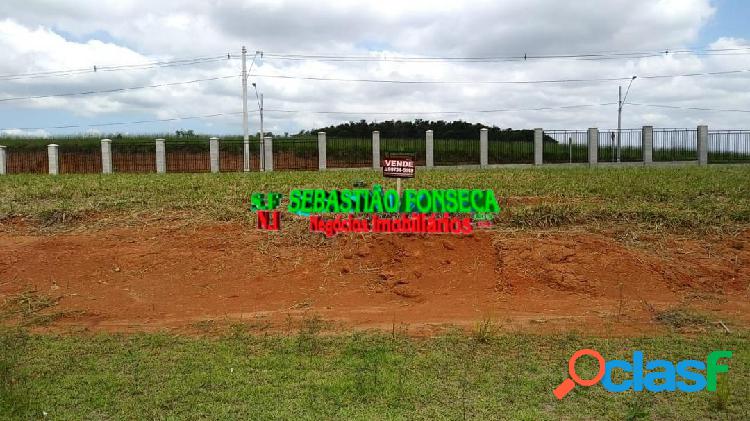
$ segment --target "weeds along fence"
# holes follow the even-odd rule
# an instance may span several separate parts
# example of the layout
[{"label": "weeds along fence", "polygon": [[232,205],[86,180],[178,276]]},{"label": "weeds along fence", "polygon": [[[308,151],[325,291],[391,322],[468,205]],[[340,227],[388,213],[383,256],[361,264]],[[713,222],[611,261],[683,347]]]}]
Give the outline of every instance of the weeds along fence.
[{"label": "weeds along fence", "polygon": [[643,148],[642,129],[611,129],[607,130],[600,130],[597,147],[598,162],[617,162],[618,138],[618,133],[620,137],[620,162],[643,162]]},{"label": "weeds along fence", "polygon": [[698,159],[698,153],[697,130],[693,129],[653,129],[653,160],[657,162],[680,161],[693,161]]},{"label": "weeds along fence", "polygon": [[[27,173],[98,173],[111,171],[119,173],[186,172],[235,172],[267,170],[317,170],[321,168],[370,168],[380,166],[373,145],[379,139],[380,159],[393,154],[414,154],[416,165],[444,167],[468,165],[535,164],[606,163],[619,161],[648,163],[655,162],[750,163],[750,130],[709,130],[704,125],[700,130],[660,128],[591,130],[516,130],[483,129],[474,139],[459,139],[448,133],[427,133],[422,138],[366,138],[328,137],[324,143],[316,137],[278,137],[270,140],[271,151],[265,151],[266,144],[252,137],[246,147],[240,136],[225,137],[218,140],[218,151],[207,137],[179,138],[164,136],[164,149],[158,149],[153,136],[136,136],[103,142],[98,138],[14,139],[0,137],[0,159],[5,159],[5,165],[0,167],[10,174]],[[319,144],[325,144],[326,163],[320,162]],[[588,154],[595,149],[597,153],[596,161]],[[428,154],[428,145],[432,147],[432,154]],[[264,162],[267,155],[272,162]]]},{"label": "weeds along fence", "polygon": [[750,130],[718,130],[714,131],[709,131],[708,154],[708,160],[711,162],[724,163],[750,163]]},{"label": "weeds along fence", "polygon": [[564,130],[543,131],[543,162],[548,163],[584,163],[588,162],[588,135],[587,131],[578,130],[574,131]]}]

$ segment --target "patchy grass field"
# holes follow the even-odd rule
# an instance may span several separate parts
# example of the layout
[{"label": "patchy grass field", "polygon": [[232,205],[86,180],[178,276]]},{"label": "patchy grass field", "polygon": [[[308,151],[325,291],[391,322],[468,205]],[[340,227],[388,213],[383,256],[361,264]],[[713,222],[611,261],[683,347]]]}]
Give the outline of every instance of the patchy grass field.
[{"label": "patchy grass field", "polygon": [[[526,198],[499,222],[521,227],[545,227],[598,222],[609,224],[647,224],[651,226],[693,230],[721,229],[750,222],[750,166],[713,166],[706,168],[697,167],[607,168],[561,168],[485,170],[443,170],[419,171],[416,179],[405,183],[406,188],[452,188],[465,187],[494,189],[497,198]],[[254,173],[247,174],[85,175],[71,175],[52,177],[45,175],[0,176],[0,220],[21,217],[46,226],[95,217],[115,216],[122,220],[138,221],[144,217],[158,216],[166,212],[181,212],[197,220],[242,220],[250,217],[242,202],[254,191],[287,191],[293,187],[351,188],[354,182],[384,183],[379,172],[368,170],[347,171]]]},{"label": "patchy grass field", "polygon": [[[574,334],[546,336],[516,334],[500,336],[477,329],[474,335],[450,334],[429,339],[409,338],[400,334],[363,333],[332,337],[319,335],[316,322],[310,319],[289,336],[257,336],[238,327],[219,336],[191,338],[167,335],[27,336],[7,332],[0,336],[1,354],[0,417],[23,419],[89,419],[427,419],[603,419],[624,420],[647,419],[747,419],[750,414],[750,349],[747,335],[670,336],[632,339],[580,337]],[[632,350],[643,350],[647,359],[663,358],[674,361],[689,358],[704,360],[710,351],[720,349],[735,350],[729,374],[720,381],[720,393],[609,393],[600,386],[577,388],[560,403],[550,392],[566,377],[567,357],[584,346],[599,350],[606,358],[632,359]],[[577,368],[583,378],[594,374],[592,362],[582,359]]]}]

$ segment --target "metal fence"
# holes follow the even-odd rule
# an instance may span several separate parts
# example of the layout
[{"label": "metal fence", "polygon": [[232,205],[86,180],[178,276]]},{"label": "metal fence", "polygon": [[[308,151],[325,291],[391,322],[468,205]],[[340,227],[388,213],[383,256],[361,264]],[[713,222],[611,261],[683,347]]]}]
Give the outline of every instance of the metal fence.
[{"label": "metal fence", "polygon": [[[244,172],[244,140],[240,139],[231,139],[229,140],[221,140],[219,143],[219,167],[221,172]],[[257,140],[249,140],[249,171],[259,171],[261,151],[260,147],[261,143]]]},{"label": "metal fence", "polygon": [[166,172],[210,172],[209,142],[207,140],[170,140],[165,141]]},{"label": "metal fence", "polygon": [[[622,129],[619,131],[620,137],[620,162],[643,162],[642,129]],[[597,147],[597,162],[617,162],[617,151],[618,129],[612,129],[610,130],[600,130]]]},{"label": "metal fence", "polygon": [[41,174],[48,173],[48,153],[46,149],[35,149],[13,148],[8,148],[6,159],[7,171],[9,174],[30,173],[36,173]]},{"label": "metal fence", "polygon": [[273,170],[317,170],[319,166],[318,156],[318,142],[317,138],[277,138],[273,140],[272,148],[273,158]]},{"label": "metal fence", "polygon": [[653,161],[657,162],[662,161],[692,161],[698,159],[697,152],[697,130],[693,129],[653,129]]},{"label": "metal fence", "polygon": [[717,130],[715,131],[709,131],[708,138],[708,158],[709,162],[722,163],[729,163],[750,162],[750,130]]},{"label": "metal fence", "polygon": [[326,138],[326,168],[363,168],[372,167],[372,140],[369,138]]},{"label": "metal fence", "polygon": [[398,139],[392,138],[381,139],[380,150],[381,148],[381,157],[383,157],[387,154],[395,154],[404,153],[415,154],[415,165],[422,166],[426,165],[426,142],[424,138],[417,139],[413,138]]},{"label": "metal fence", "polygon": [[492,165],[503,164],[534,164],[534,156],[533,131],[529,130],[520,133],[511,131],[490,132],[488,135],[488,164]]},{"label": "metal fence", "polygon": [[479,139],[451,139],[433,138],[433,155],[434,165],[439,166],[462,165],[480,165],[480,143]]},{"label": "metal fence", "polygon": [[111,143],[112,159],[113,172],[146,173],[156,172],[155,158],[156,160],[155,145],[154,141],[146,142],[121,142],[116,140]]},{"label": "metal fence", "polygon": [[69,146],[62,144],[58,148],[59,170],[60,174],[79,173],[102,173],[101,147],[94,148],[88,147]]},{"label": "metal fence", "polygon": [[548,163],[584,163],[588,162],[588,136],[587,131],[578,130],[574,131],[562,130],[545,130],[543,137],[543,162]]}]

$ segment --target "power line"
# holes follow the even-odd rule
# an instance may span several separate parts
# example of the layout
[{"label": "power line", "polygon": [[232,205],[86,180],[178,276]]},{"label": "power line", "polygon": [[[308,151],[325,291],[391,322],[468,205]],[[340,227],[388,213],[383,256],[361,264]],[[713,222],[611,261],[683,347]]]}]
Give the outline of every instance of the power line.
[{"label": "power line", "polygon": [[[617,103],[611,102],[612,103],[592,104],[582,104],[559,106],[528,108],[502,109],[473,110],[455,111],[408,111],[400,112],[350,111],[304,110],[264,109],[264,111],[275,113],[296,114],[318,114],[341,115],[424,115],[490,113],[515,112],[522,111],[535,111],[571,109],[615,105]],[[0,130],[33,130],[56,129],[79,128],[111,126],[119,125],[140,124],[210,118],[242,114],[242,110],[238,112],[233,112],[219,113],[195,116],[181,116],[170,118],[150,120],[142,120],[119,122],[112,122],[81,125],[69,125],[38,127],[20,127],[0,128]],[[250,113],[257,113],[259,110],[251,110]]]},{"label": "power line", "polygon": [[77,128],[100,127],[120,125],[141,124],[165,122],[199,119],[203,119],[242,114],[242,112],[227,112],[193,116],[181,116],[163,119],[143,120],[112,122],[81,125],[69,125],[40,127],[20,127],[4,128],[0,129],[4,131],[13,130],[34,130],[57,129]]},{"label": "power line", "polygon": [[442,61],[447,62],[497,62],[560,59],[601,60],[642,58],[689,54],[700,55],[726,55],[726,53],[733,53],[733,55],[745,55],[741,52],[750,52],[750,47],[740,47],[736,48],[712,49],[685,49],[653,51],[627,52],[605,52],[574,54],[550,54],[546,55],[526,54],[521,54],[502,56],[475,56],[471,57],[431,56],[372,56],[305,54],[263,52],[269,59],[287,60],[339,61],[381,61],[425,63]]},{"label": "power line", "polygon": [[649,104],[635,103],[627,102],[628,105],[640,106],[644,107],[663,108],[669,109],[690,110],[698,111],[721,112],[731,112],[746,113],[750,113],[750,110],[736,109],[719,109],[699,107],[693,107],[679,106],[656,104]]},{"label": "power line", "polygon": [[227,55],[207,57],[202,57],[164,61],[158,61],[133,64],[111,65],[94,65],[84,68],[60,70],[55,70],[17,74],[4,75],[0,75],[0,81],[7,81],[51,77],[67,76],[103,72],[107,72],[127,70],[141,70],[154,68],[183,66],[224,61],[231,59],[231,55]]},{"label": "power line", "polygon": [[[630,81],[634,76],[621,77],[589,78],[551,79],[547,80],[533,80],[515,81],[511,80],[499,81],[472,81],[466,80],[462,81],[414,80],[380,79],[358,78],[335,78],[308,76],[281,75],[256,74],[252,76],[264,78],[295,79],[317,81],[355,82],[370,83],[407,84],[545,84],[568,83],[607,82]],[[639,79],[653,79],[685,77],[706,76],[717,76],[746,73],[750,72],[750,69],[733,70],[712,72],[702,72],[667,75],[650,75],[638,76]]]},{"label": "power line", "polygon": [[94,90],[90,91],[66,93],[39,95],[22,97],[0,98],[0,103],[5,102],[59,97],[79,96],[130,91],[137,90],[163,87],[197,83],[227,79],[239,77],[239,75],[229,75],[225,76],[221,76],[184,81],[155,84],[139,86],[116,88],[104,90]]}]

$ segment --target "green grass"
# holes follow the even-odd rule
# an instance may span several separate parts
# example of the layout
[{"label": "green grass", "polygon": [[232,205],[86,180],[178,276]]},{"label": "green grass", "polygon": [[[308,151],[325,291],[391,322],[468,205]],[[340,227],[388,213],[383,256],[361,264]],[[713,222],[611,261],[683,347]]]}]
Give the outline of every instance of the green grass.
[{"label": "green grass", "polygon": [[[697,230],[730,228],[750,223],[750,167],[744,166],[685,167],[587,168],[547,168],[484,170],[419,170],[416,179],[404,182],[405,188],[476,188],[493,189],[501,203],[504,197],[542,197],[543,201],[512,207],[497,223],[520,227],[546,227],[597,222],[612,224],[647,224],[652,227]],[[22,217],[43,225],[54,225],[93,215],[127,215],[138,214],[137,218],[169,212],[181,212],[198,219],[244,221],[249,217],[242,202],[253,192],[287,192],[292,188],[351,188],[354,182],[394,184],[383,179],[379,172],[370,170],[348,171],[203,174],[136,175],[132,174],[96,175],[10,175],[0,177],[0,221],[13,217]]]},{"label": "green grass", "polygon": [[[218,337],[187,337],[162,334],[116,335],[29,335],[7,332],[0,336],[0,375],[0,417],[8,419],[40,419],[46,411],[48,419],[502,419],[638,419],[639,415],[651,419],[746,419],[750,413],[750,344],[748,334],[708,335],[694,338],[679,336],[625,339],[597,339],[573,335],[541,336],[514,334],[488,337],[480,341],[468,335],[456,333],[430,339],[415,339],[397,335],[370,333],[325,337],[308,328],[287,336],[250,336],[237,327],[233,333]],[[726,349],[735,352],[719,398],[713,392],[683,393],[609,393],[600,386],[577,388],[561,402],[550,393],[566,376],[567,358],[583,346],[596,349],[609,359],[632,359],[632,350],[643,350],[647,359],[703,359],[711,350]],[[594,368],[584,359],[576,367],[582,377],[592,376]]]}]

